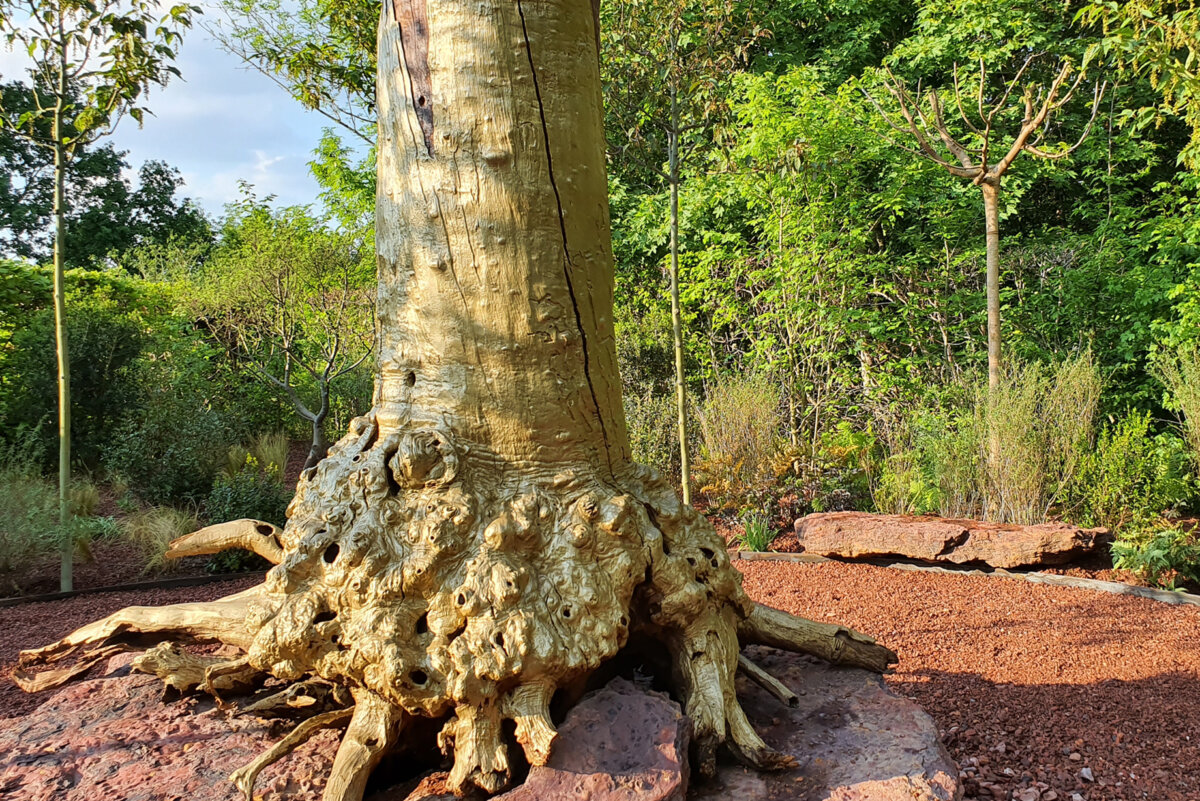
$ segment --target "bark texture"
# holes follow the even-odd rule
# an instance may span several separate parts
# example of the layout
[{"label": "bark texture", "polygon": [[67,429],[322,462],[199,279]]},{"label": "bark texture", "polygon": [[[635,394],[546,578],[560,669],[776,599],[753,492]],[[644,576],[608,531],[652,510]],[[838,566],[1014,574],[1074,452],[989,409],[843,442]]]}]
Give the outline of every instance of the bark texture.
[{"label": "bark texture", "polygon": [[[301,683],[317,677],[351,690],[354,711],[321,719],[319,726],[349,722],[325,795],[331,799],[358,799],[372,766],[401,743],[416,716],[442,721],[439,744],[453,762],[450,785],[496,792],[511,780],[510,759],[503,733],[509,721],[530,765],[545,764],[557,736],[548,709],[556,689],[574,689],[633,641],[659,642],[669,655],[667,671],[695,727],[695,755],[701,773],[712,773],[722,743],[747,764],[776,769],[793,763],[764,744],[748,723],[733,692],[741,641],[767,642],[882,671],[896,656],[859,634],[766,610],[748,601],[721,539],[704,518],[682,503],[658,471],[631,462],[622,409],[612,324],[612,263],[595,24],[590,0],[454,2],[450,0],[386,1],[379,28],[377,241],[381,338],[375,404],[317,466],[303,473],[283,531],[245,521],[207,529],[172,545],[180,555],[246,542],[275,563],[262,586],[222,602],[232,615],[208,605],[127,610],[24,657],[27,664],[53,662],[79,645],[100,646],[167,632],[237,644],[246,657],[203,668],[209,690],[222,675],[246,682],[247,670]],[[249,796],[263,759],[235,775]]]}]

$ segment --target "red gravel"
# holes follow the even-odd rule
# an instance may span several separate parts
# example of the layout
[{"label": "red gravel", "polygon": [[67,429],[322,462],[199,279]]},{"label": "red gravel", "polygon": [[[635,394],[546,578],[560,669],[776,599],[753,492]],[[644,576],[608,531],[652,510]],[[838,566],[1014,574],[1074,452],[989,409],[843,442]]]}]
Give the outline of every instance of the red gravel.
[{"label": "red gravel", "polygon": [[[1067,801],[1075,791],[1088,801],[1149,798],[1158,801],[1195,801],[1200,792],[1200,608],[1168,605],[1140,598],[1034,584],[1016,579],[904,572],[865,565],[740,562],[750,595],[763,602],[816,620],[840,622],[874,636],[898,652],[901,662],[889,685],[920,703],[934,718],[951,753],[967,774],[967,798],[1006,799],[1039,781]],[[1084,767],[1091,769],[1095,783],[1079,778]]]},{"label": "red gravel", "polygon": [[[1088,801],[1127,799],[1194,801],[1200,793],[1200,608],[1168,605],[1133,597],[1027,583],[1016,579],[906,572],[864,565],[739,562],[749,593],[759,601],[818,620],[837,621],[875,636],[900,654],[900,666],[887,681],[899,692],[915,699],[933,716],[951,753],[966,773],[967,799],[1010,799],[1031,787],[1054,792],[1065,801],[1076,791]],[[0,672],[8,675],[19,649],[43,645],[79,626],[128,604],[154,604],[213,598],[239,590],[258,580],[250,576],[243,581],[181,589],[83,596],[65,601],[0,609]],[[28,712],[39,702],[6,682],[0,685],[0,719]],[[1094,783],[1079,778],[1084,767],[1093,771]]]}]

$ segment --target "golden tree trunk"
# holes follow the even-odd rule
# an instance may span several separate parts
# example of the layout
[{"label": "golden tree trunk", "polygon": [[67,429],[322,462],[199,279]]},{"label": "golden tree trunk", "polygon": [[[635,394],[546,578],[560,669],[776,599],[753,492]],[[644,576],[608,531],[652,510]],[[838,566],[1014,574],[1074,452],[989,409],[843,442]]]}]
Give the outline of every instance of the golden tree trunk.
[{"label": "golden tree trunk", "polygon": [[22,658],[27,666],[55,661],[81,645],[152,644],[172,636],[219,640],[244,648],[245,658],[206,667],[205,685],[254,671],[292,681],[307,694],[315,677],[350,691],[352,714],[313,705],[315,716],[266,756],[234,775],[249,794],[258,770],[323,726],[348,725],[325,795],[331,799],[358,799],[371,768],[404,741],[404,727],[416,716],[442,721],[439,743],[453,762],[450,785],[496,792],[510,782],[509,756],[500,732],[507,719],[530,764],[545,763],[556,737],[548,706],[557,689],[576,687],[632,643],[657,641],[668,653],[668,676],[694,725],[695,764],[709,774],[722,743],[749,765],[780,769],[793,761],[766,748],[743,715],[733,689],[741,639],[791,648],[883,671],[895,654],[848,629],[800,620],[757,606],[746,597],[721,539],[703,517],[684,505],[658,471],[631,462],[622,410],[612,322],[613,275],[594,11],[590,0],[484,1],[396,0],[383,7],[379,31],[377,240],[381,345],[374,406],[317,466],[303,473],[283,531],[250,520],[209,528],[174,544],[175,554],[202,553],[238,544],[277,562],[261,587],[215,604],[126,610]]}]

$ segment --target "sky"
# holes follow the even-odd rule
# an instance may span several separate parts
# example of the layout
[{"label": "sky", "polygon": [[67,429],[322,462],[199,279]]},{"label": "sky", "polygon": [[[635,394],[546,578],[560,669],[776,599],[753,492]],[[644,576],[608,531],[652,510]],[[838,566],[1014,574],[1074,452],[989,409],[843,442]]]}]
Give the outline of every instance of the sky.
[{"label": "sky", "polygon": [[[193,198],[210,214],[219,216],[225,204],[239,197],[238,181],[253,183],[256,196],[276,195],[278,205],[316,204],[319,189],[306,166],[328,120],[314,112],[306,111],[280,87],[221,48],[199,24],[185,35],[176,63],[183,77],[153,91],[147,104],[152,113],[141,128],[131,119],[122,120],[111,140],[118,149],[128,151],[126,158],[134,173],[146,160],[159,159],[179,169],[186,183],[181,195]],[[6,80],[25,79],[23,55],[0,46],[0,75]],[[201,20],[212,20],[211,8]]]}]

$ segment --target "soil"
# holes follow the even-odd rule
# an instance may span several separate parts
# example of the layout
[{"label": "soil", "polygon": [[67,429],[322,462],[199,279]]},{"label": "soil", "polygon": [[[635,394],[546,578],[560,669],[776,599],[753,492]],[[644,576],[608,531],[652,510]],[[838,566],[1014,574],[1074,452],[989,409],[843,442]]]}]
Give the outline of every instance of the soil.
[{"label": "soil", "polygon": [[[887,681],[896,691],[917,701],[930,713],[963,774],[969,800],[1032,798],[1069,800],[1074,792],[1088,801],[1188,801],[1200,797],[1200,739],[1193,724],[1200,718],[1200,607],[1167,605],[1134,597],[980,576],[915,573],[859,564],[828,563],[735,562],[746,573],[745,587],[756,600],[818,620],[840,622],[872,635],[899,652],[900,665]],[[86,595],[61,601],[0,609],[0,674],[9,675],[19,649],[44,645],[83,624],[130,604],[156,604],[213,598],[241,590],[259,579],[248,577],[239,581],[180,589]],[[29,712],[41,701],[5,681],[0,684],[0,721]],[[1085,767],[1094,780],[1082,778]]]}]

